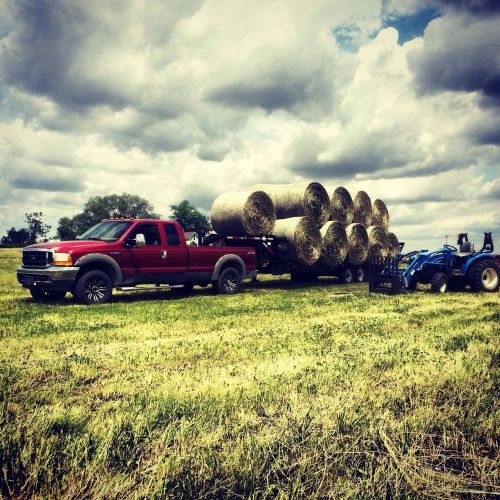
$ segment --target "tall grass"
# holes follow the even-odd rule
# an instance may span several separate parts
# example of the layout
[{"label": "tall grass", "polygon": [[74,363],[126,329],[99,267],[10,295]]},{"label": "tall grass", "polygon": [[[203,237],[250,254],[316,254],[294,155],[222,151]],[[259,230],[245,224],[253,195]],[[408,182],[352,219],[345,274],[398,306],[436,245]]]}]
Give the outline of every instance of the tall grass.
[{"label": "tall grass", "polygon": [[463,293],[436,296],[423,292],[392,297],[367,294],[365,285],[340,286],[333,280],[322,280],[314,286],[295,287],[288,279],[268,279],[236,296],[215,296],[208,290],[196,288],[190,296],[155,291],[116,294],[113,303],[92,307],[77,306],[68,298],[56,304],[36,304],[15,282],[15,268],[20,256],[17,250],[0,250],[0,493],[6,497],[227,497],[416,497],[420,496],[455,497],[499,494],[499,396],[500,352],[498,338],[499,295]]}]

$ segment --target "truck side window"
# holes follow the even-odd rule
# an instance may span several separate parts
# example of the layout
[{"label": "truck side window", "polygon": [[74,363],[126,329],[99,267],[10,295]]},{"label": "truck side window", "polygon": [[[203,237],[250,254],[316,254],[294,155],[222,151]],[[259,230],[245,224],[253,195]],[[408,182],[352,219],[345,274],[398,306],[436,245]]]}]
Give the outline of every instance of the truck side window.
[{"label": "truck side window", "polygon": [[146,246],[151,246],[160,245],[161,243],[160,233],[156,224],[141,224],[135,228],[130,235],[129,238],[134,239],[136,234],[144,234],[145,238]]},{"label": "truck side window", "polygon": [[167,242],[169,246],[180,246],[180,239],[176,228],[174,224],[164,224],[164,227],[167,238]]}]

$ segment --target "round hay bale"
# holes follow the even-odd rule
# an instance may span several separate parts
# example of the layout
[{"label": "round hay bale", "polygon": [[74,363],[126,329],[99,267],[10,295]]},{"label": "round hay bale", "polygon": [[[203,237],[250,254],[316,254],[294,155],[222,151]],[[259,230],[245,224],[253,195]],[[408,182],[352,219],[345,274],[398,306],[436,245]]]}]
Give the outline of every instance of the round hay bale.
[{"label": "round hay bale", "polygon": [[319,258],[321,253],[321,234],[315,220],[310,217],[304,216],[278,220],[276,222],[273,233],[274,236],[288,240],[289,244],[289,255],[290,261],[310,265],[314,264]]},{"label": "round hay bale", "polygon": [[372,220],[370,224],[380,226],[386,231],[388,230],[389,226],[389,213],[387,207],[383,201],[377,198],[373,203],[372,210]]},{"label": "round hay bale", "polygon": [[242,192],[232,192],[224,193],[217,197],[213,204],[211,212],[211,223],[214,230],[221,235],[262,235],[271,234],[273,230],[276,218],[273,203],[269,196],[263,191],[246,191]]},{"label": "round hay bale", "polygon": [[359,223],[352,223],[346,227],[346,233],[348,245],[347,261],[351,264],[358,265],[363,264],[367,259],[369,252],[369,243],[367,231],[363,225]]},{"label": "round hay bale", "polygon": [[346,232],[343,224],[339,221],[329,221],[322,227],[320,231],[322,239],[321,252],[320,261],[325,264],[333,266],[341,264],[346,258],[348,250],[348,245]]},{"label": "round hay bale", "polygon": [[388,255],[387,248],[387,238],[385,230],[380,226],[372,225],[367,228],[367,231],[369,243],[369,257],[385,257]]},{"label": "round hay bale", "polygon": [[352,198],[349,192],[346,188],[342,187],[337,187],[333,193],[331,197],[331,209],[332,213],[331,218],[332,220],[336,220],[341,222],[345,225],[351,224],[353,220],[354,211],[354,207]]},{"label": "round hay bale", "polygon": [[389,232],[387,235],[387,248],[388,256],[394,257],[400,253],[400,249],[399,242],[397,237],[393,232]]},{"label": "round hay bale", "polygon": [[353,202],[354,207],[353,222],[362,224],[366,227],[371,226],[372,211],[372,207],[371,200],[367,193],[363,191],[359,191],[356,195]]},{"label": "round hay bale", "polygon": [[317,225],[321,227],[330,219],[331,209],[329,196],[326,190],[320,183],[315,182],[305,183],[278,185],[268,184],[263,184],[252,186],[251,189],[260,190],[266,192],[272,200],[275,208],[277,219],[284,219],[296,217],[308,216],[315,220]]}]

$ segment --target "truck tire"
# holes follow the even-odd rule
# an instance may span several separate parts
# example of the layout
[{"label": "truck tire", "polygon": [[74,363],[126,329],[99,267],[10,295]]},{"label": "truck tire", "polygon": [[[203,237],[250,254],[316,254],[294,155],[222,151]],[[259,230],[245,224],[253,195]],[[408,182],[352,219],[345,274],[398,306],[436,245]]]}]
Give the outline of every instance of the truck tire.
[{"label": "truck tire", "polygon": [[218,279],[216,283],[216,289],[219,293],[224,294],[234,294],[239,293],[242,289],[242,279],[240,271],[234,267],[225,267],[221,272]]},{"label": "truck tire", "polygon": [[444,273],[438,272],[433,275],[431,282],[431,291],[434,293],[445,293],[448,289],[448,278],[446,274]]},{"label": "truck tire", "polygon": [[499,286],[499,279],[498,272],[494,260],[490,259],[484,259],[472,265],[472,266],[468,273],[468,281],[473,292],[495,292]]},{"label": "truck tire", "polygon": [[353,282],[354,278],[354,273],[351,267],[343,267],[339,272],[339,277],[342,283],[347,284],[349,284]]},{"label": "truck tire", "polygon": [[32,297],[35,301],[53,301],[62,300],[65,296],[67,292],[65,291],[46,290],[42,290],[30,288],[30,292]]},{"label": "truck tire", "polygon": [[113,284],[109,276],[105,272],[98,270],[92,270],[83,274],[78,279],[74,289],[74,295],[79,303],[87,305],[100,304],[109,301],[112,293]]}]

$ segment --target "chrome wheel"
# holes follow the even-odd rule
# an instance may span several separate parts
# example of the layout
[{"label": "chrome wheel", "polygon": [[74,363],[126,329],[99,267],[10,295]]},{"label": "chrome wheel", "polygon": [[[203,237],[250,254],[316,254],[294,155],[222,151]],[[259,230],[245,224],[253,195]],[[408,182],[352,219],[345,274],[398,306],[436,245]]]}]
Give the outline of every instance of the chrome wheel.
[{"label": "chrome wheel", "polygon": [[483,270],[482,277],[483,287],[488,290],[495,290],[498,285],[499,278],[496,270],[492,268],[489,267]]},{"label": "chrome wheel", "polygon": [[227,292],[232,293],[238,289],[239,285],[239,276],[237,272],[233,271],[226,274],[224,280],[224,288],[225,288]]},{"label": "chrome wheel", "polygon": [[101,301],[104,297],[107,289],[106,284],[101,278],[97,277],[93,277],[85,283],[84,292],[89,301],[93,302],[97,302]]}]

